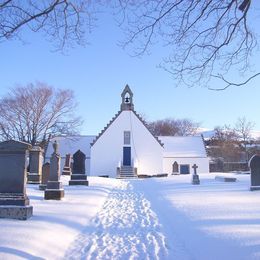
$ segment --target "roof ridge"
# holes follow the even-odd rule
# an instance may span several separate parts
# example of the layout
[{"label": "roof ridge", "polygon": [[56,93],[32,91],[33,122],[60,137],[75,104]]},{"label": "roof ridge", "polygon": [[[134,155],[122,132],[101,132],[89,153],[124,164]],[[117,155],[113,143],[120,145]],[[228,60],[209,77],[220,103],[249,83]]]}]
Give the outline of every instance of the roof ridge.
[{"label": "roof ridge", "polygon": [[148,126],[148,125],[142,117],[134,110],[132,110],[133,112],[137,117],[143,124],[150,133],[157,141],[163,148],[164,145],[160,139],[152,133]]},{"label": "roof ridge", "polygon": [[109,122],[101,131],[96,137],[90,145],[93,146],[96,142],[103,134],[110,126],[121,113],[123,111],[121,110],[117,112],[114,116]]}]

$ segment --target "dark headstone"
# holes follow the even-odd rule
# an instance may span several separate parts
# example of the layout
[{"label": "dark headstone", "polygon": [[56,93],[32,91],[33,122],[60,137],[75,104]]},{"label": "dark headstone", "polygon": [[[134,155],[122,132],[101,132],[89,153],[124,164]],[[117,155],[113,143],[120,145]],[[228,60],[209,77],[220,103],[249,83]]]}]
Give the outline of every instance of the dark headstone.
[{"label": "dark headstone", "polygon": [[84,153],[82,151],[78,150],[73,156],[73,174],[85,174],[85,163],[86,157]]},{"label": "dark headstone", "polygon": [[11,141],[0,142],[0,218],[11,218],[25,220],[32,216],[33,207],[29,205],[29,199],[26,193],[26,159],[28,155],[28,150],[31,149],[31,145],[27,143],[16,141],[11,140]]},{"label": "dark headstone", "polygon": [[179,174],[179,166],[177,162],[175,161],[172,166],[172,174]]},{"label": "dark headstone", "polygon": [[64,197],[64,190],[62,184],[62,182],[60,180],[60,156],[58,152],[58,145],[56,141],[53,144],[54,151],[50,159],[50,174],[49,179],[47,183],[47,188],[46,186],[44,198],[47,200],[59,200]]},{"label": "dark headstone", "polygon": [[37,184],[41,183],[42,167],[42,149],[38,146],[32,146],[34,147],[30,150],[29,161],[30,165],[28,174],[27,183],[33,184]]},{"label": "dark headstone", "polygon": [[73,166],[72,170],[71,179],[69,182],[69,185],[88,185],[87,176],[85,173],[85,163],[86,157],[84,153],[79,150],[73,155]]},{"label": "dark headstone", "polygon": [[63,168],[62,175],[71,175],[71,156],[70,154],[66,154],[65,164]]},{"label": "dark headstone", "polygon": [[219,176],[220,175],[216,176],[215,175],[215,180],[225,182],[236,182],[237,180],[237,178],[233,177]]},{"label": "dark headstone", "polygon": [[45,162],[47,163],[43,164],[42,169],[42,173],[41,184],[39,185],[39,189],[41,190],[45,190],[47,187],[47,183],[49,179],[50,173],[50,164],[49,162]]},{"label": "dark headstone", "polygon": [[138,178],[149,178],[154,177],[152,175],[140,174],[139,173]]},{"label": "dark headstone", "polygon": [[156,174],[155,177],[168,177],[168,174],[166,173],[162,173],[160,174]]},{"label": "dark headstone", "polygon": [[197,173],[197,169],[198,167],[195,163],[192,167],[194,171],[194,172],[192,176],[192,184],[195,185],[199,185],[200,183],[199,175]]},{"label": "dark headstone", "polygon": [[254,155],[251,159],[250,158],[249,165],[251,173],[251,184],[250,189],[251,191],[256,190],[260,190],[260,155]]}]

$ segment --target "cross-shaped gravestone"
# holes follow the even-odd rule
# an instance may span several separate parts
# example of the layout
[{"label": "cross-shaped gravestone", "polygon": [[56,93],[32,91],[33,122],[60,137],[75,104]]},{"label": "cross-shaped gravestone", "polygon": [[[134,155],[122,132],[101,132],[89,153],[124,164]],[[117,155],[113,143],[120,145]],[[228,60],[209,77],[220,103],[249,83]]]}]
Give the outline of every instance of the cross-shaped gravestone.
[{"label": "cross-shaped gravestone", "polygon": [[194,169],[194,173],[192,174],[197,175],[197,170],[198,166],[195,164],[191,167]]},{"label": "cross-shaped gravestone", "polygon": [[199,175],[197,173],[197,169],[198,167],[195,163],[192,167],[194,171],[193,175],[192,176],[192,183],[193,185],[197,185],[201,183],[200,182]]}]

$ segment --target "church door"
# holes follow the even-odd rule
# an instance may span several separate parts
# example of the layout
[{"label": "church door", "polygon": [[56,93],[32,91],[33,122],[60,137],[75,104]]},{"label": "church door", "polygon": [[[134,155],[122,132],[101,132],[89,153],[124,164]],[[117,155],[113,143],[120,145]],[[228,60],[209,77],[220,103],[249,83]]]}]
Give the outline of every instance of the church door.
[{"label": "church door", "polygon": [[123,147],[123,165],[126,166],[131,166],[131,147]]}]

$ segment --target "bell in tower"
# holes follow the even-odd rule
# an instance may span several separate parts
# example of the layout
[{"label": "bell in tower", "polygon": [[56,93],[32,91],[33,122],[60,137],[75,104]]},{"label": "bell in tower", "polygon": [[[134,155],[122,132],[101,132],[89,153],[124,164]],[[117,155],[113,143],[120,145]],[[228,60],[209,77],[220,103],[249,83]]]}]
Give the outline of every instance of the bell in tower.
[{"label": "bell in tower", "polygon": [[131,90],[128,85],[126,85],[121,95],[122,99],[121,108],[121,110],[134,110],[133,99],[133,94]]}]

